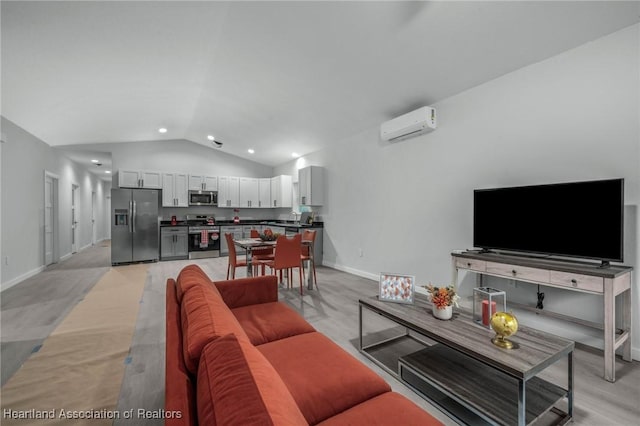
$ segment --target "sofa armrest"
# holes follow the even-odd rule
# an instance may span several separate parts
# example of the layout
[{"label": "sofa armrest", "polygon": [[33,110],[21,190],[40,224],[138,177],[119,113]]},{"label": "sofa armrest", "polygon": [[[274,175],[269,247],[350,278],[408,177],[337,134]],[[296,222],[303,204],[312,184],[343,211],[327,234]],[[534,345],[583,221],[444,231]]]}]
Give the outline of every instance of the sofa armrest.
[{"label": "sofa armrest", "polygon": [[278,295],[277,280],[276,276],[271,275],[267,276],[262,276],[214,282],[214,284],[220,293],[227,306],[231,309],[251,305],[278,301]]}]

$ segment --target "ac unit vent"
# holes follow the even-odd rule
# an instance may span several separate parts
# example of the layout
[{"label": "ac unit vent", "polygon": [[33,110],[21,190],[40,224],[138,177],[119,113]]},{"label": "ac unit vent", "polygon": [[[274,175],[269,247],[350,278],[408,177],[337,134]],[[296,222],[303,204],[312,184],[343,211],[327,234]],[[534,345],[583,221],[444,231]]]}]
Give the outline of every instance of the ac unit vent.
[{"label": "ac unit vent", "polygon": [[422,134],[430,132],[436,129],[436,113],[435,108],[425,106],[413,111],[393,119],[382,124],[380,130],[381,139],[385,141],[394,142],[399,141]]}]

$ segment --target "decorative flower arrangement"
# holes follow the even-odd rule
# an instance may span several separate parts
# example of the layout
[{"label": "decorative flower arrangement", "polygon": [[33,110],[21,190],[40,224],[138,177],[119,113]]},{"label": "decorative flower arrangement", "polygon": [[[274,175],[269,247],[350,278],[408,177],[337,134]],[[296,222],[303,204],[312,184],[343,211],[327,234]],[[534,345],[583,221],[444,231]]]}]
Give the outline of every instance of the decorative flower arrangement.
[{"label": "decorative flower arrangement", "polygon": [[434,306],[438,309],[443,309],[449,306],[455,305],[457,308],[459,298],[454,287],[453,286],[441,287],[437,287],[430,284],[424,286],[428,291],[429,297]]},{"label": "decorative flower arrangement", "polygon": [[266,228],[263,233],[259,235],[260,239],[263,241],[275,241],[281,235],[278,233],[273,233],[271,229],[267,228]]}]

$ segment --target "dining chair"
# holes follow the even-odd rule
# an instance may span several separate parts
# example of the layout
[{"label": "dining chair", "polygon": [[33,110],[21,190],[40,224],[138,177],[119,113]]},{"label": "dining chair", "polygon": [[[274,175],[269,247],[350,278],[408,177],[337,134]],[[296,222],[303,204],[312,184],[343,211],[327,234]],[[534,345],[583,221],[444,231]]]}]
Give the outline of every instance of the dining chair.
[{"label": "dining chair", "polygon": [[282,281],[282,271],[286,269],[288,280],[288,288],[292,288],[292,273],[294,268],[299,268],[300,290],[300,294],[303,294],[302,262],[301,258],[302,234],[296,234],[291,239],[281,234],[276,241],[274,260],[264,260],[257,262],[263,265],[268,266],[272,271],[274,275],[278,272],[280,273],[280,281]]},{"label": "dining chair", "polygon": [[231,279],[235,279],[235,271],[237,267],[247,267],[247,261],[237,259],[236,249],[235,244],[233,240],[233,234],[229,233],[225,233],[225,236],[227,243],[229,251],[228,267],[227,272],[227,280],[229,280],[230,273],[231,271]]},{"label": "dining chair", "polygon": [[318,289],[316,271],[315,263],[314,258],[314,247],[316,235],[317,234],[316,230],[305,230],[302,235],[302,241],[307,243],[302,245],[301,250],[301,257],[303,268],[303,276],[304,274],[304,262],[309,261],[313,271],[313,282],[315,283],[316,289]]},{"label": "dining chair", "polygon": [[[251,250],[251,256],[253,264],[254,276],[257,275],[259,266],[261,266],[261,275],[265,275],[265,265],[256,263],[254,262],[265,260],[274,260],[274,247],[266,247],[264,248],[256,248]],[[260,238],[260,233],[255,229],[251,229],[250,234],[250,238]]]}]

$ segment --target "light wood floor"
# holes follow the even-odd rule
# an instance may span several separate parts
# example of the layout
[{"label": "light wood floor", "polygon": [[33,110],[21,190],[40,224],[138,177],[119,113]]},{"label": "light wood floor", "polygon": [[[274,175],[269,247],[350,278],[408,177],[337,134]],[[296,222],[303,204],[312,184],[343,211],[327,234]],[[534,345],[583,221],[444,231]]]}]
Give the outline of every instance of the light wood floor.
[{"label": "light wood floor", "polygon": [[[2,379],[4,383],[29,355],[32,349],[48,335],[55,326],[109,268],[109,248],[96,246],[75,255],[65,262],[2,293]],[[118,410],[132,409],[161,410],[164,405],[164,344],[165,340],[164,313],[165,306],[164,289],[167,277],[175,277],[183,267],[191,263],[198,263],[213,280],[225,279],[227,258],[192,261],[174,261],[151,264],[141,303],[130,353],[130,362],[126,368],[118,404]],[[319,290],[307,291],[300,297],[298,288],[280,290],[280,299],[298,311],[317,329],[370,367],[388,381],[394,390],[402,393],[447,424],[453,424],[447,417],[365,358],[357,351],[358,321],[358,299],[377,294],[376,282],[324,267],[318,267]],[[613,384],[602,380],[602,352],[580,347],[575,351],[575,394],[574,423],[581,425],[636,425],[640,416],[640,366],[638,362],[628,363],[619,360],[617,364],[617,382]],[[541,373],[547,379],[564,386],[566,374],[566,363],[560,362]],[[163,424],[157,420],[143,421],[138,418],[134,424]],[[498,397],[488,389],[487,398]],[[240,269],[238,275],[244,277],[244,269]],[[113,424],[126,423],[122,420]]]}]

